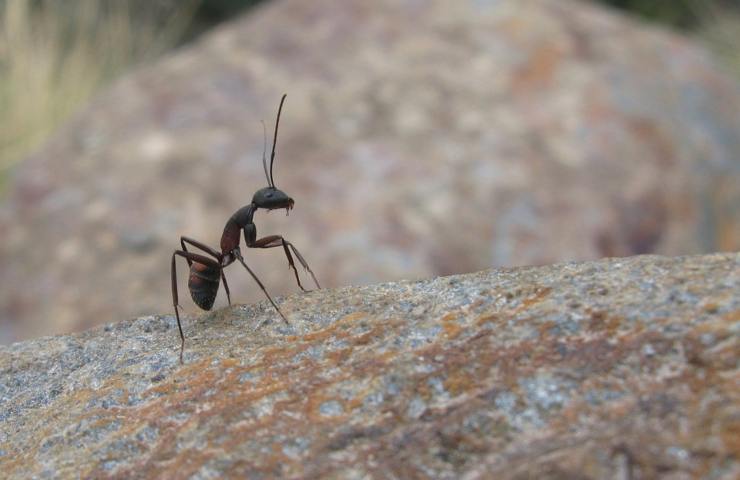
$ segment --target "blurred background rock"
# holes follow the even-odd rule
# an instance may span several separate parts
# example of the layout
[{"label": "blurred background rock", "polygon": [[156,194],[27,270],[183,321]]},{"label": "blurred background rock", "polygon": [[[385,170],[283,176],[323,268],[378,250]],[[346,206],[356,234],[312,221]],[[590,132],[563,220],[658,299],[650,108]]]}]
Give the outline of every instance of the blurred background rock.
[{"label": "blurred background rock", "polygon": [[[168,261],[182,234],[217,246],[226,219],[261,187],[262,118],[271,126],[281,93],[288,92],[275,169],[276,183],[298,201],[291,216],[256,214],[259,235],[282,233],[304,253],[325,287],[464,272],[487,268],[646,253],[683,254],[738,249],[740,238],[740,10],[734,1],[575,1],[297,1],[34,1],[4,0],[0,10],[0,342],[79,329],[125,317],[171,310]],[[248,259],[275,295],[297,290],[280,251],[245,251]],[[228,272],[236,303],[262,299],[245,273],[232,266]],[[181,305],[196,313],[185,292],[186,267],[180,265]]]}]

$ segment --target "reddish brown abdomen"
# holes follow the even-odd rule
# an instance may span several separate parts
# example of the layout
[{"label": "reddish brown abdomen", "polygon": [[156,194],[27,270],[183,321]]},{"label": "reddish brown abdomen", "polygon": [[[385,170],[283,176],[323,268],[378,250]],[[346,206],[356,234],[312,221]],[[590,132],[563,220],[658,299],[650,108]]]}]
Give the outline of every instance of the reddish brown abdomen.
[{"label": "reddish brown abdomen", "polygon": [[220,283],[221,272],[219,268],[213,266],[209,266],[195,262],[193,262],[190,271],[188,286],[193,300],[198,306],[204,310],[210,310],[214,304]]}]

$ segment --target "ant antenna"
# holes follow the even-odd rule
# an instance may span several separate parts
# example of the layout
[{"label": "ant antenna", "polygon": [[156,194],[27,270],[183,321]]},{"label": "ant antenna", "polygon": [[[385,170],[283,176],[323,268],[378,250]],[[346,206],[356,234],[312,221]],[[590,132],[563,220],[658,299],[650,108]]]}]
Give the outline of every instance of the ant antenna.
[{"label": "ant antenna", "polygon": [[279,123],[281,111],[283,106],[284,101],[287,95],[288,94],[284,94],[281,99],[278,112],[277,117],[275,128],[273,144],[270,163],[270,179],[273,188],[275,187],[273,173],[273,165],[275,154],[275,149]]},{"label": "ant antenna", "polygon": [[263,156],[262,156],[264,172],[268,181],[268,186],[274,188],[274,186],[271,182],[268,172],[266,160],[266,128],[265,123],[262,119],[261,121],[263,128]]}]

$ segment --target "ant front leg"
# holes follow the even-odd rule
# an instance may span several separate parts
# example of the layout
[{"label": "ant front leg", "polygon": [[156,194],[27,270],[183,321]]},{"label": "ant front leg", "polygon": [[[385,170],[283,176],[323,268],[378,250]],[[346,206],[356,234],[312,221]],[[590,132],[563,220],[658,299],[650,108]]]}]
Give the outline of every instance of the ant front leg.
[{"label": "ant front leg", "polygon": [[239,250],[234,250],[234,257],[241,263],[256,282],[268,299],[275,309],[279,314],[287,325],[291,325],[290,324],[277,305],[269,294],[264,286],[257,276],[245,262]]},{"label": "ant front leg", "polygon": [[[183,251],[188,252],[186,244],[188,244],[205,252],[211,255],[217,259],[220,264],[222,262],[223,256],[221,253],[205,244],[191,238],[182,236],[180,239]],[[230,296],[230,290],[223,270],[221,270],[221,278],[223,282],[227,298],[228,304],[231,305]],[[188,265],[192,266],[192,260],[187,259]]]},{"label": "ant front leg", "polygon": [[172,254],[171,265],[171,282],[173,302],[178,327],[181,338],[180,363],[183,364],[183,354],[185,341],[178,310],[179,305],[177,284],[176,267],[176,256],[180,256],[186,259],[188,264],[192,264],[193,261],[205,265],[221,269],[221,273],[223,276],[223,271],[220,262],[217,262],[212,259],[199,254],[193,253],[186,250],[177,250]]},{"label": "ant front leg", "polygon": [[292,250],[305,270],[310,274],[318,289],[321,288],[314,274],[308,265],[306,261],[293,244],[286,240],[282,236],[276,235],[271,235],[253,241],[248,243],[247,246],[251,248],[264,248],[264,249],[282,246],[289,263],[289,268],[293,269],[298,286],[305,292],[306,290],[301,283],[290,250]]}]

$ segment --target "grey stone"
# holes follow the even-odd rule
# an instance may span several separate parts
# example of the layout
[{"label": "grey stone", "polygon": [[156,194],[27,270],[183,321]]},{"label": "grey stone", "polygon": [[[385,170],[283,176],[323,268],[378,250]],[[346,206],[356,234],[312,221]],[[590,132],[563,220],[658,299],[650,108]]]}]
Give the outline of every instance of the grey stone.
[{"label": "grey stone", "polygon": [[[288,92],[278,146],[275,179],[297,202],[291,216],[257,214],[259,234],[282,233],[299,247],[325,286],[354,285],[468,272],[497,266],[531,265],[647,253],[674,255],[740,249],[740,98],[737,84],[721,74],[704,51],[687,39],[634,22],[585,2],[567,0],[433,1],[367,0],[287,0],[272,3],[116,83],[17,170],[0,214],[0,342],[85,328],[101,322],[171,309],[168,260],[183,234],[217,247],[225,221],[264,184],[261,163],[263,140],[260,119],[272,123],[281,93]],[[245,252],[245,256],[273,293],[284,294],[297,290],[280,251]],[[228,271],[236,302],[261,300],[261,293],[244,272]],[[434,331],[404,338],[402,342],[427,342]],[[185,292],[185,271],[181,266],[180,288]],[[461,303],[478,301],[472,291]],[[412,304],[398,303],[399,315]],[[227,304],[222,291],[216,305]],[[337,313],[353,306],[340,304]]]},{"label": "grey stone", "polygon": [[[733,479],[739,476],[738,435],[740,404],[736,382],[740,357],[740,253],[673,258],[644,256],[539,267],[491,270],[466,275],[316,291],[277,299],[291,323],[287,328],[267,303],[228,307],[185,320],[186,345],[184,366],[178,362],[179,336],[171,315],[150,316],[113,323],[77,334],[31,340],[0,347],[0,471],[9,479],[51,476],[93,478],[105,477],[394,478],[696,478]],[[576,317],[579,328],[568,327]]]}]

